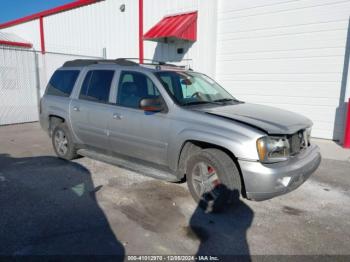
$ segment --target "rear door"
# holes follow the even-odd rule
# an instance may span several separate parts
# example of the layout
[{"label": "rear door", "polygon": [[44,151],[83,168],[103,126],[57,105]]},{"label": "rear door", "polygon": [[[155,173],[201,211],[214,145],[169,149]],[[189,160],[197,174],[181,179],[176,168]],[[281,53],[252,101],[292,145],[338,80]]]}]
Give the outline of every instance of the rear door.
[{"label": "rear door", "polygon": [[110,138],[110,143],[112,150],[118,153],[163,165],[167,165],[167,155],[169,128],[170,121],[166,112],[160,112],[154,113],[142,111],[139,107],[139,103],[142,98],[148,98],[161,96],[156,86],[148,76],[141,72],[126,70],[128,71],[121,71],[118,83],[118,88],[116,98],[116,105],[110,108],[109,120]]},{"label": "rear door", "polygon": [[109,131],[107,125],[109,109],[110,92],[115,72],[115,70],[111,69],[92,69],[87,71],[82,84],[78,97],[72,100],[70,107],[71,120],[73,129],[76,135],[83,144],[90,146],[101,148],[106,148],[108,145],[108,135]]}]

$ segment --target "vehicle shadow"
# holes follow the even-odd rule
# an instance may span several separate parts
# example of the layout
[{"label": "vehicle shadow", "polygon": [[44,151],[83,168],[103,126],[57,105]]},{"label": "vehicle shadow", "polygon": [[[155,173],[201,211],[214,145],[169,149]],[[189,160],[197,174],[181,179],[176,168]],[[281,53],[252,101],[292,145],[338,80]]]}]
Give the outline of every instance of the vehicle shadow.
[{"label": "vehicle shadow", "polygon": [[102,186],[94,187],[90,172],[80,164],[63,160],[50,156],[15,158],[5,154],[0,154],[0,204],[1,208],[0,225],[0,255],[112,255],[115,261],[124,259],[124,247],[116,238],[103,212],[96,201],[95,194]]},{"label": "vehicle shadow", "polygon": [[250,261],[250,253],[247,241],[247,232],[253,220],[254,214],[253,210],[242,201],[239,198],[239,193],[237,190],[231,191],[228,192],[234,196],[234,203],[227,203],[220,212],[210,213],[205,212],[207,209],[203,203],[199,203],[190,220],[190,227],[194,236],[201,241],[196,254],[198,256],[218,256],[221,261],[231,261],[237,258],[244,261]]}]

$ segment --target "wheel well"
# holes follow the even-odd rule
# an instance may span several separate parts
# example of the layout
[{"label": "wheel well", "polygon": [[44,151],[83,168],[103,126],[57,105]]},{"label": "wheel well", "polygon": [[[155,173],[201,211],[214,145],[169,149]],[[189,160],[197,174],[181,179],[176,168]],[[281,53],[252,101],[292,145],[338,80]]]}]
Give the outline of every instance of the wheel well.
[{"label": "wheel well", "polygon": [[188,140],[183,144],[179,158],[178,165],[179,178],[183,181],[186,181],[186,163],[189,157],[198,150],[210,148],[215,148],[220,150],[226,153],[235,163],[239,171],[241,181],[242,189],[242,194],[245,198],[246,197],[246,193],[245,188],[244,181],[240,167],[240,166],[236,157],[231,151],[224,147],[214,144],[206,142],[194,140]]},{"label": "wheel well", "polygon": [[52,132],[55,127],[59,124],[65,122],[65,119],[59,116],[53,115],[49,115],[49,130],[50,136]]}]

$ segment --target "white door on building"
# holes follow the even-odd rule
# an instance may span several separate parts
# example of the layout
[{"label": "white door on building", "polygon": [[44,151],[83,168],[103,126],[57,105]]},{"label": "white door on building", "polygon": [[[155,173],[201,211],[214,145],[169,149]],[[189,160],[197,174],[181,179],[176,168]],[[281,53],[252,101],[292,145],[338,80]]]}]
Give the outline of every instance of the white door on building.
[{"label": "white door on building", "polygon": [[312,136],[330,139],[342,139],[344,127],[344,113],[345,87],[342,83],[344,67],[344,59],[349,27],[350,2],[331,0],[285,1],[281,0],[255,1],[237,0],[233,1],[218,1],[218,25],[216,75],[217,80],[235,96],[240,99],[248,102],[264,104],[278,107],[305,115],[314,122]]}]

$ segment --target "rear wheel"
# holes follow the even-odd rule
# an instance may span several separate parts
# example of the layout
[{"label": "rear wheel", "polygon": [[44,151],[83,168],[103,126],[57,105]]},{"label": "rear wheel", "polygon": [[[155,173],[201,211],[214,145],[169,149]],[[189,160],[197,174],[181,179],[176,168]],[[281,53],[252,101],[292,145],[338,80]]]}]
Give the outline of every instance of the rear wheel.
[{"label": "rear wheel", "polygon": [[191,156],[188,161],[186,173],[189,190],[196,202],[208,212],[214,212],[219,211],[231,203],[238,202],[241,189],[241,182],[238,168],[232,159],[224,152],[218,149],[204,149]]},{"label": "rear wheel", "polygon": [[57,156],[64,159],[69,160],[75,159],[79,155],[77,155],[75,146],[72,139],[71,135],[67,127],[64,123],[62,123],[55,126],[55,127],[52,134],[52,142],[54,150]]}]

